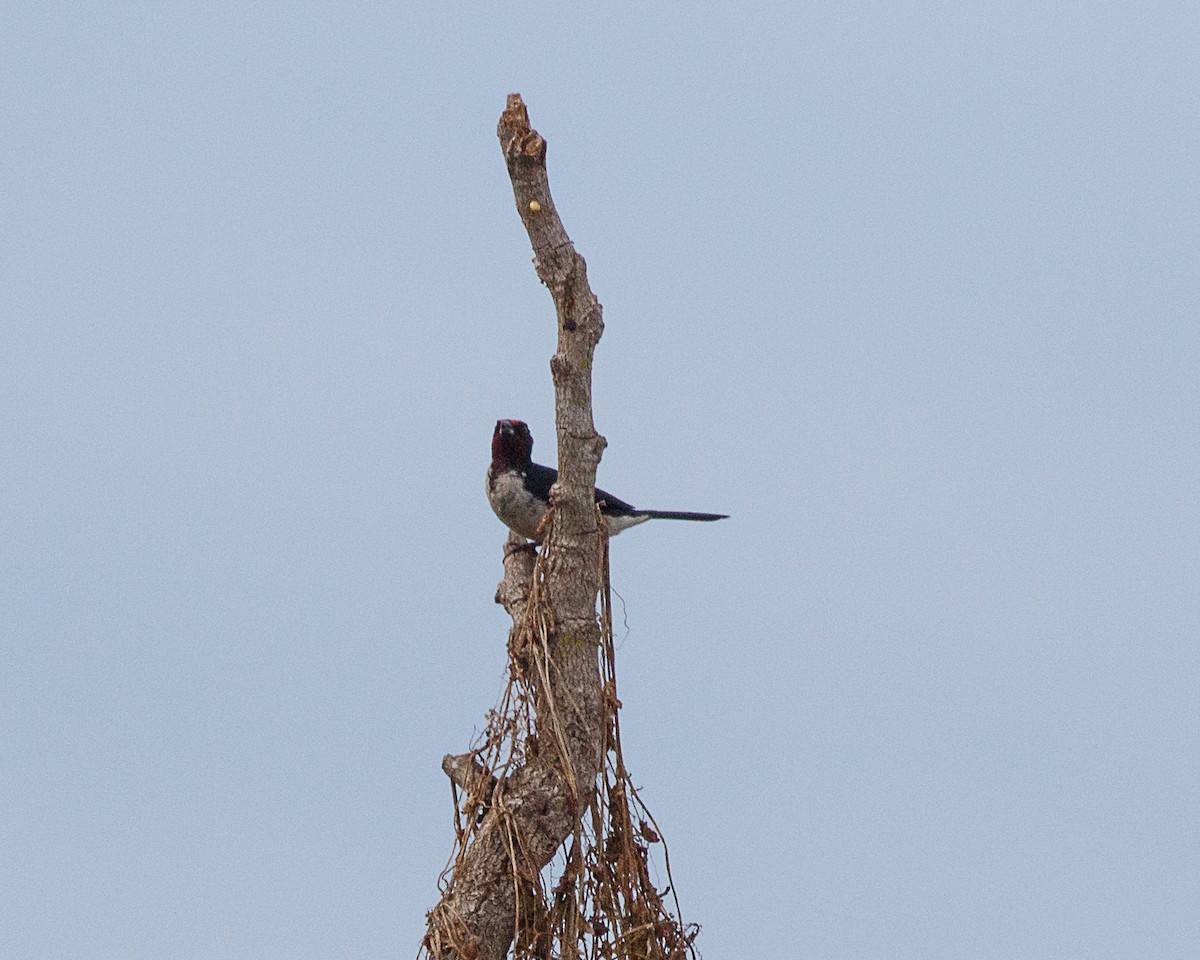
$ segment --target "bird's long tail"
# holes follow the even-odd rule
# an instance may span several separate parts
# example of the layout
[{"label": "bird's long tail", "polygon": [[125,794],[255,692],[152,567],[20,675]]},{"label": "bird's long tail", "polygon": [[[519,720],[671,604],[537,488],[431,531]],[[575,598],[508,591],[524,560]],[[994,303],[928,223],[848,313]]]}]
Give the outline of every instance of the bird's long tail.
[{"label": "bird's long tail", "polygon": [[637,513],[656,519],[666,519],[700,521],[714,521],[727,518],[728,515],[694,512],[648,510],[638,510]]}]

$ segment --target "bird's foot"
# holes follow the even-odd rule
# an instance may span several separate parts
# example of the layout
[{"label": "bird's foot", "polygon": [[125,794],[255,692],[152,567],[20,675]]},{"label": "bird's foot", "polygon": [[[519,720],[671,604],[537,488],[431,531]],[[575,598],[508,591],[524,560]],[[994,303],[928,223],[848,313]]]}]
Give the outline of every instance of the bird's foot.
[{"label": "bird's foot", "polygon": [[506,546],[504,556],[506,558],[520,552],[527,551],[536,554],[536,550],[539,544],[535,541],[527,541],[521,545]]}]

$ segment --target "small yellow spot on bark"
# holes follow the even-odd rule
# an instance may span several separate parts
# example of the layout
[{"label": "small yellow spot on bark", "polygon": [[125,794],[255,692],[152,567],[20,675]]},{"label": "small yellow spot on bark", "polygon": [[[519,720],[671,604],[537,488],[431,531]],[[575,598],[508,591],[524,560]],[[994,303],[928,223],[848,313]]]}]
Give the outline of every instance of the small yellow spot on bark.
[{"label": "small yellow spot on bark", "polygon": [[541,208],[540,203],[536,200],[529,201],[529,210],[534,213],[540,212]]}]

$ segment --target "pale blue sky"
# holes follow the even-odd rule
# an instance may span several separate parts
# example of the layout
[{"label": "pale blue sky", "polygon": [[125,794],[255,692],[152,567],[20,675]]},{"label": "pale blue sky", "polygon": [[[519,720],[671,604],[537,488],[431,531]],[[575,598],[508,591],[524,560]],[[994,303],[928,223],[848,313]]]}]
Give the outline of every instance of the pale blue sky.
[{"label": "pale blue sky", "polygon": [[1194,3],[967,3],[503,5],[70,3],[10,4],[0,19],[0,452],[0,955],[9,960],[287,960],[413,956],[451,843],[450,792],[438,760],[467,746],[502,684],[506,619],[492,601],[504,533],[482,496],[490,433],[498,416],[530,421],[542,459],[552,459],[552,305],[534,275],[493,130],[507,92],[520,90],[547,140],[555,198],[606,310],[595,376],[596,422],[609,441],[601,483],[638,505],[732,513],[721,525],[649,524],[613,542],[614,583],[624,600],[619,667],[627,758],[668,839],[686,919],[701,922],[705,958],[1194,958],[1200,938],[1200,262],[1198,12]]}]

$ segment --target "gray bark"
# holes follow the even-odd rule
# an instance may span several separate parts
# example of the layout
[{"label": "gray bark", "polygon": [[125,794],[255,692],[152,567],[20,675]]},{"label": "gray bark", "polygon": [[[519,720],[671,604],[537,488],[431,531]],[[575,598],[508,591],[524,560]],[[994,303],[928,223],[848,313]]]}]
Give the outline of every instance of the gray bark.
[{"label": "gray bark", "polygon": [[[493,788],[497,800],[487,808],[439,904],[431,911],[425,947],[437,960],[503,960],[511,946],[522,901],[522,879],[531,884],[578,825],[593,799],[604,747],[604,703],[598,660],[600,637],[596,608],[601,572],[593,494],[597,467],[606,442],[595,432],[591,404],[592,355],[603,330],[601,306],[589,287],[584,260],[575,250],[558,217],[546,178],[546,141],[531,128],[520,94],[511,94],[498,124],[498,134],[513,188],[516,206],[531,241],[537,275],[550,291],[556,309],[558,341],[550,366],[555,386],[559,479],[552,492],[553,520],[542,548],[547,559],[546,594],[550,610],[546,682],[535,683],[534,706],[539,737],[526,762]],[[497,599],[513,617],[510,650],[519,634],[532,589],[534,562],[529,551],[510,551],[523,541],[510,534]],[[447,758],[447,774],[464,789],[475,777],[468,759]]]}]

